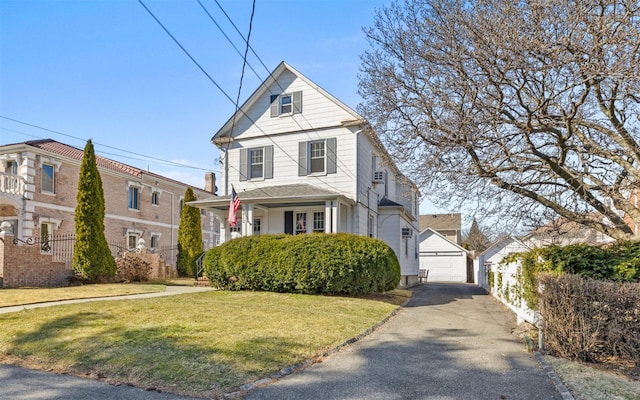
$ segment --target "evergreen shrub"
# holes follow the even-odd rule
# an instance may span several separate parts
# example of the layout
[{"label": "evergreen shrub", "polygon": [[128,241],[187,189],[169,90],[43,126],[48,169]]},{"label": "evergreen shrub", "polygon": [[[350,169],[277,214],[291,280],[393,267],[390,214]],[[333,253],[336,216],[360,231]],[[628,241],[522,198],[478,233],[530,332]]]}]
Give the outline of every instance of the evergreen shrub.
[{"label": "evergreen shrub", "polygon": [[362,294],[392,290],[400,283],[400,265],[394,252],[387,244],[380,240],[352,234],[341,234],[283,235],[267,235],[243,237],[231,240],[208,251],[204,261],[204,270],[212,286],[232,290],[253,290],[313,294]]},{"label": "evergreen shrub", "polygon": [[553,245],[542,248],[537,248],[527,252],[514,254],[504,259],[501,263],[509,263],[520,260],[522,268],[522,278],[523,296],[530,308],[537,309],[537,288],[538,284],[536,276],[541,273],[548,273],[557,275],[565,273],[577,275],[584,278],[621,282],[640,282],[640,243],[636,242],[621,241],[610,245],[602,246],[579,244],[564,246]]}]

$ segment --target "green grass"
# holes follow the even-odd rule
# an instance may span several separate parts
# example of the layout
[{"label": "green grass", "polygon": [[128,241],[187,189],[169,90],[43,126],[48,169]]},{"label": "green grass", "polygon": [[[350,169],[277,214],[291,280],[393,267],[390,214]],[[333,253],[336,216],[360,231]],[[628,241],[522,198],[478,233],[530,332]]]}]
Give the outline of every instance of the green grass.
[{"label": "green grass", "polygon": [[113,382],[124,382],[145,387],[153,387],[172,392],[213,398],[237,389],[240,385],[266,377],[279,370],[318,355],[367,330],[392,312],[397,306],[384,301],[334,296],[330,297],[254,292],[214,291],[150,299],[97,302],[58,306],[0,315],[0,362],[75,374],[101,376]]},{"label": "green grass", "polygon": [[44,302],[86,298],[90,298],[156,292],[160,292],[165,290],[166,284],[133,284],[97,284],[56,288],[29,288],[7,289],[0,289],[0,307],[4,307],[11,306]]}]

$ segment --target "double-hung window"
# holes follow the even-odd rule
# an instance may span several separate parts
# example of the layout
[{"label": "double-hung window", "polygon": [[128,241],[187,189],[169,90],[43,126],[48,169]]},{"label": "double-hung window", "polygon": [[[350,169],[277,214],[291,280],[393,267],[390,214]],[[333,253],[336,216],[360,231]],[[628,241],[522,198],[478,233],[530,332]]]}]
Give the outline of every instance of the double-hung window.
[{"label": "double-hung window", "polygon": [[318,233],[326,232],[325,231],[325,213],[322,211],[318,212],[314,212],[313,215],[313,232]]},{"label": "double-hung window", "polygon": [[250,179],[259,178],[263,178],[264,174],[263,175],[264,161],[264,148],[253,149],[249,150],[250,160]]},{"label": "double-hung window", "polygon": [[317,142],[310,142],[310,173],[321,173],[325,172],[325,141],[319,141]]},{"label": "double-hung window", "polygon": [[240,181],[252,180],[271,179],[273,178],[273,145],[246,149],[240,149],[240,167],[239,169]]},{"label": "double-hung window", "polygon": [[304,142],[299,142],[298,167],[298,176],[304,176],[314,174],[332,174],[337,172],[337,159],[336,146],[337,142],[336,138],[323,139]]},{"label": "double-hung window", "polygon": [[157,191],[153,191],[151,197],[151,204],[154,205],[159,205],[159,201],[160,193]]}]

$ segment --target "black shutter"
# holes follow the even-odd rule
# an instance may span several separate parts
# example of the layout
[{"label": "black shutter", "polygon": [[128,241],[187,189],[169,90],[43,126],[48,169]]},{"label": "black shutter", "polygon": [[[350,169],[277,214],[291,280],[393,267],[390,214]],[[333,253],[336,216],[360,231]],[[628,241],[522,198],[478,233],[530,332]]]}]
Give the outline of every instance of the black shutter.
[{"label": "black shutter", "polygon": [[293,235],[293,211],[285,211],[284,214],[284,233]]}]

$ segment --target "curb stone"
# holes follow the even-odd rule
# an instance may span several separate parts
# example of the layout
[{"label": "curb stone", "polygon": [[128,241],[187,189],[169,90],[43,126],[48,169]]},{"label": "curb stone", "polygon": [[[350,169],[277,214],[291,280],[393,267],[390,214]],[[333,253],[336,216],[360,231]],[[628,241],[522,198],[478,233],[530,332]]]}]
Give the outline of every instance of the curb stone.
[{"label": "curb stone", "polygon": [[543,355],[537,351],[534,353],[543,370],[551,380],[558,391],[564,400],[576,400],[568,389],[562,382],[557,374],[551,366],[547,362]]}]

